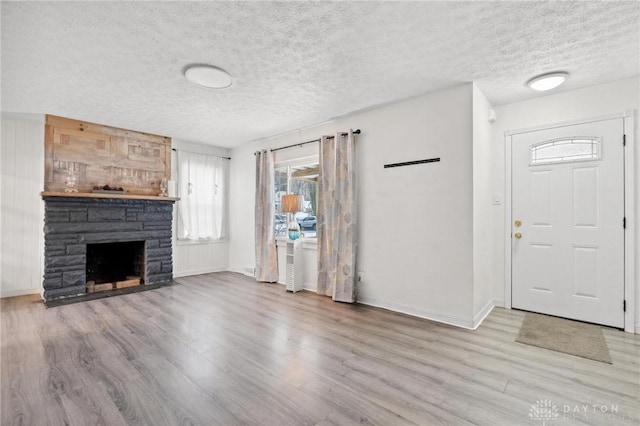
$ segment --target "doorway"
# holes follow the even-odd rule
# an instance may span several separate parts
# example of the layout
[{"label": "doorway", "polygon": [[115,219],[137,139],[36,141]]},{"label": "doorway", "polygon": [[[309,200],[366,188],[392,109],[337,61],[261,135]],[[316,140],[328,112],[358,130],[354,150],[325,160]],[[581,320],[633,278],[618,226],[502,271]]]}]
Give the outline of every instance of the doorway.
[{"label": "doorway", "polygon": [[510,307],[621,328],[625,326],[625,155],[623,143],[625,120],[619,117],[520,132],[511,134],[508,152],[510,161],[510,201],[507,213],[509,239]]}]

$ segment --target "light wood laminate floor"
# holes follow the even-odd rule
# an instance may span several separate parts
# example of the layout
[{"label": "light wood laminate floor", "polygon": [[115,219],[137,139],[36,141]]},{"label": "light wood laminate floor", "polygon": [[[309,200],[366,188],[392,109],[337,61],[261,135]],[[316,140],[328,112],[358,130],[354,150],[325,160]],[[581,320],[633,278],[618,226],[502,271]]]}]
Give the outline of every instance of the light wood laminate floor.
[{"label": "light wood laminate floor", "polygon": [[514,342],[524,313],[496,308],[476,331],[465,330],[366,306],[341,304],[308,292],[287,293],[282,285],[257,284],[253,279],[229,272],[178,279],[178,285],[139,293],[46,309],[36,296],[1,299],[1,425],[231,425],[240,424],[285,425],[377,424],[381,425],[434,424],[542,425],[542,417],[533,417],[532,405],[546,399],[551,410],[545,425],[578,424],[626,425],[640,423],[640,336],[609,329],[604,332],[613,360],[613,366]]}]

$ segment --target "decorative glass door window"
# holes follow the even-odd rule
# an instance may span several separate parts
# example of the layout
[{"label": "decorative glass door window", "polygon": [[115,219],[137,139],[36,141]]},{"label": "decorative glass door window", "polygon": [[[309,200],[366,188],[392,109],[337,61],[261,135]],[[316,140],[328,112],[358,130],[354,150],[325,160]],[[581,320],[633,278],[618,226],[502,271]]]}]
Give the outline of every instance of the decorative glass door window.
[{"label": "decorative glass door window", "polygon": [[602,151],[601,140],[597,137],[574,137],[572,138],[562,138],[545,141],[534,144],[530,148],[530,165],[583,161],[601,160]]}]

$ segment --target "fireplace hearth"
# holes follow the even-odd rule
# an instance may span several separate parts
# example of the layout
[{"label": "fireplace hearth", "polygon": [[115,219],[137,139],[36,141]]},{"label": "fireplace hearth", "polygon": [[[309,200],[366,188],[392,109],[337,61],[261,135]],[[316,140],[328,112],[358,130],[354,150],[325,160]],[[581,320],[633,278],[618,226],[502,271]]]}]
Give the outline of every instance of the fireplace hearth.
[{"label": "fireplace hearth", "polygon": [[133,276],[139,277],[141,284],[148,285],[171,281],[173,277],[172,250],[172,213],[174,200],[155,197],[141,199],[128,197],[96,198],[90,194],[73,196],[61,194],[53,196],[42,193],[45,204],[45,265],[43,287],[45,301],[81,296],[87,294],[87,283],[97,284],[121,281]]}]

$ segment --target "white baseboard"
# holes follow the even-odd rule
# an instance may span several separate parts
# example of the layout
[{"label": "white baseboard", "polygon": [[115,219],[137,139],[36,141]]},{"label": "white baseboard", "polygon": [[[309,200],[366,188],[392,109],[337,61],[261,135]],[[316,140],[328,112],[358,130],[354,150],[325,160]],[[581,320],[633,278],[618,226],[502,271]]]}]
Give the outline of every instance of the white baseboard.
[{"label": "white baseboard", "polygon": [[[243,268],[242,269],[236,268],[230,268],[222,270],[218,271],[214,271],[217,272],[224,272],[222,271],[232,272],[244,275],[248,277],[256,279],[255,278],[255,276],[251,273],[250,273]],[[287,285],[283,282],[281,282],[281,278],[278,278],[278,281],[277,281],[272,284],[276,284]]]},{"label": "white baseboard", "polygon": [[[317,292],[316,288],[308,286],[307,285],[305,282],[303,285],[303,290],[306,291],[310,291],[315,293]],[[285,286],[286,286],[286,283],[279,280],[277,283],[278,284]]]},{"label": "white baseboard", "polygon": [[477,329],[482,322],[491,312],[495,306],[495,299],[489,299],[483,308],[474,316],[473,321],[473,330]]},{"label": "white baseboard", "polygon": [[36,294],[42,294],[42,288],[33,288],[29,289],[20,289],[8,290],[0,289],[0,298],[4,298],[22,296]]},{"label": "white baseboard", "polygon": [[312,292],[317,293],[317,283],[303,283],[303,289],[307,291],[311,291]]},{"label": "white baseboard", "polygon": [[238,273],[243,275],[247,275],[247,273],[243,272],[242,269],[237,268],[233,268],[231,267],[226,270],[227,272],[231,272]]},{"label": "white baseboard", "polygon": [[471,330],[475,329],[474,324],[474,319],[470,317],[466,317],[455,315],[446,314],[439,312],[424,309],[412,306],[394,303],[384,302],[374,299],[360,296],[358,299],[358,303],[386,309],[401,313],[455,326]]},{"label": "white baseboard", "polygon": [[200,268],[198,269],[182,271],[174,271],[172,277],[177,278],[189,276],[200,275],[210,273],[227,271],[230,269],[224,268]]},{"label": "white baseboard", "polygon": [[503,308],[505,307],[505,303],[503,299],[495,298],[493,299],[494,307],[499,307]]},{"label": "white baseboard", "polygon": [[635,334],[640,334],[640,323],[636,323],[635,326]]}]

